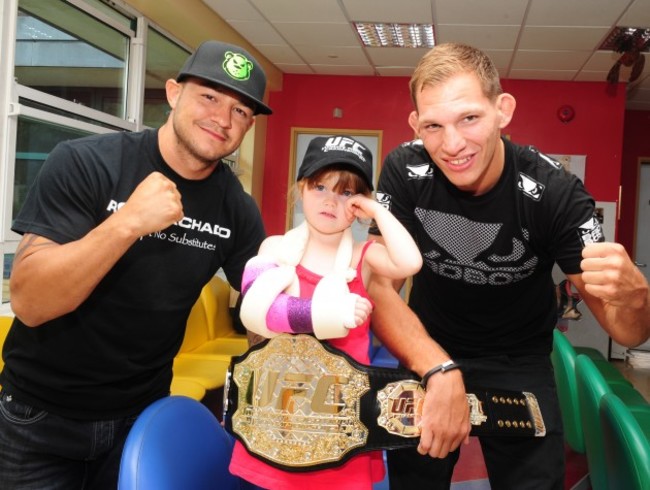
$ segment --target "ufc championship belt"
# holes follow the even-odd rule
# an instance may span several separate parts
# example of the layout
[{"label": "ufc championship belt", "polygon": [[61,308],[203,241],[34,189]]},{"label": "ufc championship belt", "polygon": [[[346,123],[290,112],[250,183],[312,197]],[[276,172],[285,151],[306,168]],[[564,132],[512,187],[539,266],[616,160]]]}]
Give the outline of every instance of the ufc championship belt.
[{"label": "ufc championship belt", "polygon": [[[282,334],[255,346],[241,356],[233,358],[227,377],[224,392],[224,422],[227,430],[243,443],[250,454],[275,467],[289,471],[311,471],[340,465],[356,454],[368,451],[416,446],[419,440],[421,415],[425,392],[413,373],[407,370],[367,366],[357,362],[344,353],[305,334],[294,335]],[[532,393],[511,391],[468,388],[467,398],[470,408],[471,435],[544,437],[546,430],[537,399]]]}]

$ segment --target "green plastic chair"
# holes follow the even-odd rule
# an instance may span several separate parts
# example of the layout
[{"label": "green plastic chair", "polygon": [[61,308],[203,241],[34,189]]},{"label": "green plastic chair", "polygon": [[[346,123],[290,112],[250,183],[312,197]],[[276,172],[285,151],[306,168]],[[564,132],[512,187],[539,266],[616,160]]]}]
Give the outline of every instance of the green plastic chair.
[{"label": "green plastic chair", "polygon": [[602,426],[608,477],[607,481],[610,489],[633,490],[645,490],[650,489],[650,406],[642,407],[629,407],[617,396],[612,393],[608,393],[603,396],[600,403],[600,418]]},{"label": "green plastic chair", "polygon": [[593,360],[585,355],[581,354],[576,357],[576,380],[581,421],[582,423],[589,475],[592,490],[609,490],[608,479],[608,473],[605,458],[605,452],[602,428],[600,421],[599,409],[601,398],[608,393],[614,393],[629,407],[637,406],[639,407],[648,406],[648,402],[635,388],[628,383],[622,383],[615,381],[607,382],[596,366]]},{"label": "green plastic chair", "polygon": [[607,361],[601,352],[596,349],[588,347],[574,347],[560,330],[554,329],[553,349],[551,359],[553,365],[557,390],[564,430],[565,441],[572,450],[581,454],[585,454],[585,446],[584,437],[578,402],[575,372],[575,362],[578,354],[582,354],[592,359],[600,371],[607,380],[630,384],[619,371]]}]

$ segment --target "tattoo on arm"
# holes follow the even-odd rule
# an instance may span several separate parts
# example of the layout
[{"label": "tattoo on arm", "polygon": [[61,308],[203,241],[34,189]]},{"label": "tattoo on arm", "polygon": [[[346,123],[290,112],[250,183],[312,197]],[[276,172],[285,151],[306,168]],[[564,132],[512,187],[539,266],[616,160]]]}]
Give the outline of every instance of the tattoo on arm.
[{"label": "tattoo on arm", "polygon": [[14,258],[14,262],[18,262],[24,255],[26,251],[33,247],[47,247],[52,246],[55,244],[48,240],[46,240],[40,243],[35,243],[38,238],[41,238],[37,235],[31,234],[27,234],[24,238],[20,243],[15,253]]}]

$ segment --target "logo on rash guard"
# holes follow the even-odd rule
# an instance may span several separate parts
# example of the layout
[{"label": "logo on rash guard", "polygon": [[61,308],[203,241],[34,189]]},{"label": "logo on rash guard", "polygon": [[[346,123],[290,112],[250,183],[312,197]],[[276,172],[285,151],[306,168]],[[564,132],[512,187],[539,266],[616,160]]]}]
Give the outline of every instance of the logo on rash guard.
[{"label": "logo on rash guard", "polygon": [[222,238],[229,238],[231,233],[230,229],[222,227],[218,225],[200,221],[194,219],[186,216],[176,223],[180,227],[188,229],[196,230],[202,233],[206,232],[211,234],[216,235]]},{"label": "logo on rash guard", "polygon": [[493,285],[498,286],[512,284],[524,279],[533,273],[538,263],[538,258],[527,245],[529,232],[522,228],[520,237],[512,235],[507,239],[498,237],[503,231],[503,223],[485,223],[473,221],[458,215],[416,208],[415,215],[420,221],[431,241],[431,246],[425,250],[425,244],[421,244],[422,255],[426,265],[435,274],[453,280],[475,285]]},{"label": "logo on rash guard", "polygon": [[377,191],[376,194],[376,201],[388,210],[390,211],[391,205],[391,195],[389,194]]},{"label": "logo on rash guard", "polygon": [[433,177],[433,166],[428,163],[422,163],[424,164],[410,165],[406,165],[407,175],[409,179],[429,179]]},{"label": "logo on rash guard", "polygon": [[[175,223],[175,225],[186,229],[198,231],[200,233],[207,233],[223,238],[229,238],[231,234],[231,230],[227,228],[219,226],[219,225],[201,221],[187,216],[184,216],[181,220]],[[116,212],[126,203],[122,202],[118,202],[111,199],[107,207],[107,211],[112,212]]]},{"label": "logo on rash guard", "polygon": [[593,243],[602,242],[606,239],[605,238],[601,223],[595,214],[594,216],[578,227],[578,233],[583,246]]},{"label": "logo on rash guard", "polygon": [[536,181],[530,177],[522,173],[519,173],[518,184],[518,188],[528,197],[536,201],[540,201],[545,188],[544,185]]}]

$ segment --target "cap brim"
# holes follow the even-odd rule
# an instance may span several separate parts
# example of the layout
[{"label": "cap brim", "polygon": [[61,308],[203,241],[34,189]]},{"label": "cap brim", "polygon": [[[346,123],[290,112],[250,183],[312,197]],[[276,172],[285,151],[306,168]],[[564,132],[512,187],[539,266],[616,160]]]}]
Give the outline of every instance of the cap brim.
[{"label": "cap brim", "polygon": [[358,173],[369,186],[370,190],[374,190],[373,182],[368,180],[368,176],[365,169],[355,160],[339,156],[333,156],[329,158],[327,157],[320,159],[317,163],[312,165],[307,172],[300,172],[299,168],[298,180],[304,177],[310,177],[325,167],[338,164],[351,167],[358,171]]}]

